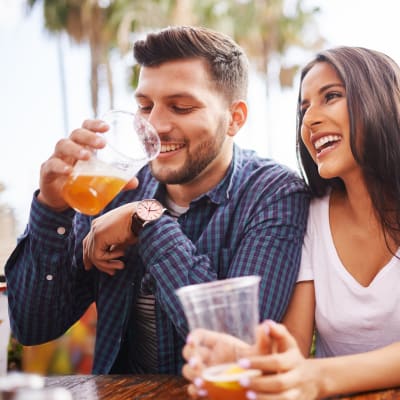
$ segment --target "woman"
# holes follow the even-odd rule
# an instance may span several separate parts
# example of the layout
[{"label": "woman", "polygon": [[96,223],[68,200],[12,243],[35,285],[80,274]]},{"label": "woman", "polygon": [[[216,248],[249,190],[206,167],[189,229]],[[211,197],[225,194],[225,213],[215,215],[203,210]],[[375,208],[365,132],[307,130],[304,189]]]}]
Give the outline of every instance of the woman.
[{"label": "woman", "polygon": [[[282,325],[267,320],[258,329],[259,339],[271,343],[276,342],[278,350],[274,353],[258,350],[258,354],[239,361],[241,367],[262,369],[262,377],[242,380],[241,384],[248,388],[247,397],[251,399],[313,399],[351,392],[368,390],[400,385],[400,250],[400,69],[394,61],[382,53],[362,48],[339,47],[322,52],[302,70],[298,104],[297,147],[301,171],[315,197],[311,205],[306,237],[304,241],[301,266],[296,288]],[[229,351],[230,341],[217,334],[203,331],[191,332],[183,353],[188,362],[183,371],[187,378],[195,380],[198,386],[190,385],[191,394],[204,394],[199,376],[201,356],[224,345]],[[316,333],[316,358],[306,358],[310,352],[314,328]],[[194,343],[202,342],[202,354]]]}]

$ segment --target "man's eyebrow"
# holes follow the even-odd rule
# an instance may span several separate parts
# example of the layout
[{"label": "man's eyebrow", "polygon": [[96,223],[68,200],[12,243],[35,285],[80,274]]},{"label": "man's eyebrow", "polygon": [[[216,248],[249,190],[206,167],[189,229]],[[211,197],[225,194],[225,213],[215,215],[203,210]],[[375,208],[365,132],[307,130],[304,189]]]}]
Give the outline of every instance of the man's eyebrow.
[{"label": "man's eyebrow", "polygon": [[[188,92],[179,92],[171,95],[165,96],[163,97],[166,99],[172,99],[187,98],[196,99],[196,97],[192,94]],[[150,97],[145,94],[140,92],[136,92],[134,96],[138,99],[147,99]]]},{"label": "man's eyebrow", "polygon": [[140,98],[146,98],[148,97],[144,94],[140,92],[135,92],[134,94],[135,98],[139,99]]}]

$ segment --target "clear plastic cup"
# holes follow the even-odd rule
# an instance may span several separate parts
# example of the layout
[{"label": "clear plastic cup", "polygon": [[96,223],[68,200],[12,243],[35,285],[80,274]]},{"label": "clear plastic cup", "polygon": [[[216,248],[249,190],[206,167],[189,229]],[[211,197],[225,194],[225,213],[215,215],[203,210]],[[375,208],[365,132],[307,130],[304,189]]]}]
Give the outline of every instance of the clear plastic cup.
[{"label": "clear plastic cup", "polygon": [[[258,301],[260,276],[245,276],[183,287],[178,289],[176,293],[182,304],[189,326],[190,330],[201,328],[224,333],[234,336],[251,345],[255,343],[255,333],[256,327],[259,322],[259,310]],[[262,374],[257,370],[243,370],[235,363],[237,359],[232,359],[231,363],[215,365],[209,364],[202,374],[209,400],[229,399],[234,400],[245,400],[246,390],[240,386],[239,381],[244,376],[253,377]],[[234,357],[239,358],[244,354],[236,353]]]},{"label": "clear plastic cup", "polygon": [[160,149],[160,140],[155,129],[148,121],[136,114],[118,110],[111,110],[102,119],[110,126],[109,130],[102,135],[106,140],[106,146],[102,149],[95,151],[90,159],[86,161],[78,161],[75,165],[63,188],[63,196],[67,203],[78,212],[89,215],[97,215],[119,193],[129,180],[133,178],[142,167],[158,156]]}]

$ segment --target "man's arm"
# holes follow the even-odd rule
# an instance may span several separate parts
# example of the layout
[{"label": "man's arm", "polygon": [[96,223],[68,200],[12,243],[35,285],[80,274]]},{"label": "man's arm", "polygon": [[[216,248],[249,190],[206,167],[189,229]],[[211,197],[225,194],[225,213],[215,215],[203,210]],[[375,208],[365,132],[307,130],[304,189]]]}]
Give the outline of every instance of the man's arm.
[{"label": "man's arm", "polygon": [[21,343],[28,345],[37,344],[51,340],[63,334],[72,324],[78,320],[93,300],[93,276],[88,272],[83,271],[83,267],[77,267],[74,255],[74,249],[76,238],[72,223],[74,213],[71,209],[60,213],[54,212],[42,205],[34,198],[32,205],[29,223],[16,248],[10,257],[5,268],[7,282],[11,324],[13,333]]},{"label": "man's arm", "polygon": [[[136,239],[131,232],[131,219],[136,203],[130,203],[109,212],[93,221],[90,231],[84,241],[84,254],[85,266],[88,270],[93,264],[98,269],[111,275],[124,267],[124,261],[120,258],[127,246],[137,241],[138,251],[146,270],[142,286],[155,294],[159,305],[171,319],[183,338],[187,333],[186,320],[175,290],[183,286],[243,275],[261,275],[260,292],[260,319],[270,319],[281,320],[285,311],[297,277],[304,234],[308,215],[309,197],[301,181],[285,170],[277,168],[274,174],[260,168],[244,180],[243,185],[230,200],[220,206],[211,218],[209,213],[199,214],[198,210],[190,210],[183,217],[182,225],[172,217],[165,215],[159,220],[144,227]],[[191,232],[198,223],[202,225],[204,240],[191,241]],[[199,217],[208,220],[198,222]]]},{"label": "man's arm", "polygon": [[[227,277],[246,275],[258,275],[262,277],[260,285],[260,319],[269,319],[282,320],[296,281],[301,255],[302,244],[307,220],[309,199],[307,193],[296,183],[282,186],[266,199],[260,189],[260,201],[256,201],[254,208],[244,228],[237,226],[236,229],[243,229],[243,236],[238,245],[230,249],[232,255],[228,270]],[[154,224],[151,228],[146,229],[140,234],[139,251],[150,275],[155,282],[157,300],[169,316],[183,337],[188,333],[186,322],[178,299],[175,294],[176,289],[183,286],[215,280],[219,278],[207,254],[201,254],[191,240],[185,236],[179,225],[171,219],[167,220],[163,218],[163,222]]]}]

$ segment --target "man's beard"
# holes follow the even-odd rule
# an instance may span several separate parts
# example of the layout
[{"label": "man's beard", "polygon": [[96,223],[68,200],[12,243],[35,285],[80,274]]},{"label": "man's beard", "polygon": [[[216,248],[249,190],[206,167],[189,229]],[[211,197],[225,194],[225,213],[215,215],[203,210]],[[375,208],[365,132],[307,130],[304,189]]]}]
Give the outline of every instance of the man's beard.
[{"label": "man's beard", "polygon": [[220,134],[211,139],[206,142],[202,143],[192,152],[186,154],[186,160],[184,165],[178,169],[170,170],[166,173],[159,173],[153,166],[154,161],[150,163],[150,168],[153,175],[158,181],[164,184],[184,184],[192,181],[211,163],[217,158],[220,153],[225,140],[226,134]]}]

